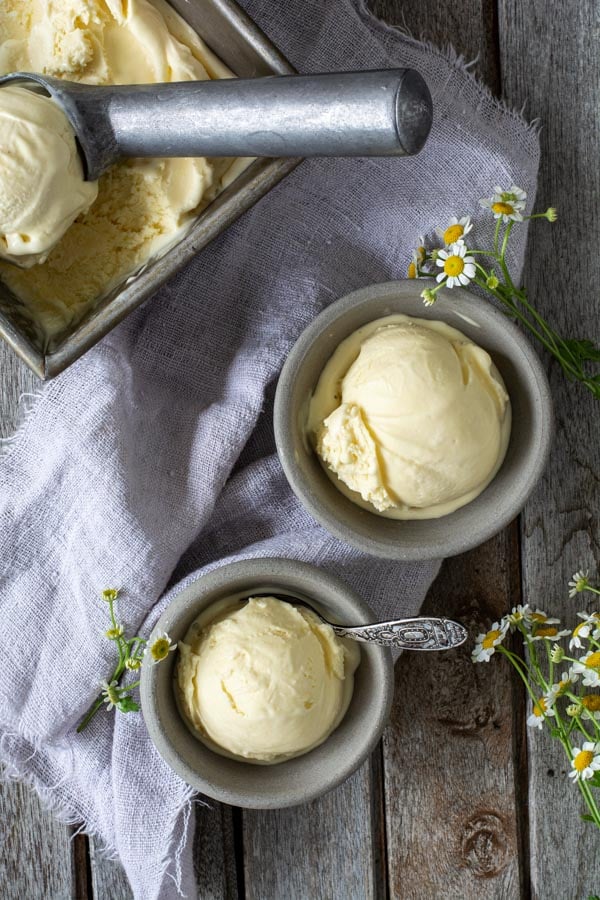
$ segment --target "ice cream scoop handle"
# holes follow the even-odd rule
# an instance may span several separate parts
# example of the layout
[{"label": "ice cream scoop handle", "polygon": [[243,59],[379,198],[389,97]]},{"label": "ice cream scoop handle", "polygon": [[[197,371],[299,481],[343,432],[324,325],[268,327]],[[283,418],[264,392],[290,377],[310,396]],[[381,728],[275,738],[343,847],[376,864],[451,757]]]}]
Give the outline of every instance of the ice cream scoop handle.
[{"label": "ice cream scoop handle", "polygon": [[388,70],[210,81],[111,88],[109,116],[120,154],[128,157],[151,156],[400,156],[414,154],[423,146],[431,126],[432,111],[430,94],[423,78],[413,69]]},{"label": "ice cream scoop handle", "polygon": [[451,649],[462,645],[468,637],[467,629],[460,623],[443,618],[431,618],[420,617],[412,619],[403,619],[350,628],[332,625],[334,632],[339,636],[363,642],[372,642],[400,650],[412,650],[433,651]]},{"label": "ice cream scoop handle", "polygon": [[41,86],[61,105],[77,136],[87,180],[95,180],[119,159],[134,157],[236,157],[405,156],[417,153],[424,145],[432,125],[432,99],[425,80],[412,68],[352,72],[139,85],[91,85],[74,83],[33,73],[11,73],[0,78],[0,85],[11,83]]}]

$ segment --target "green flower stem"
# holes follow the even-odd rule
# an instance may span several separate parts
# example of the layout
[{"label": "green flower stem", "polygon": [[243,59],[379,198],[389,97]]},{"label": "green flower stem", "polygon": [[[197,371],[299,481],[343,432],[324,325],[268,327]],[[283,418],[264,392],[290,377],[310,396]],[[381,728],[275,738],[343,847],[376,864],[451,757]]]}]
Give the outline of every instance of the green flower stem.
[{"label": "green flower stem", "polygon": [[[104,697],[102,692],[91,706],[86,714],[79,724],[76,730],[77,733],[81,733],[102,706],[104,702]],[[116,680],[118,681],[124,670],[124,663],[120,659],[111,677],[108,681],[109,684]]]},{"label": "green flower stem", "polygon": [[596,826],[600,829],[600,812],[590,788],[583,779],[578,779],[577,783]]},{"label": "green flower stem", "polygon": [[494,238],[494,253],[498,256],[498,250],[499,236],[502,219],[499,217],[496,224]]},{"label": "green flower stem", "polygon": [[[509,221],[506,227],[501,250],[500,254],[503,261],[504,260],[506,252],[509,237],[513,227],[514,223],[513,221]],[[512,288],[512,281],[509,275],[509,283]]]},{"label": "green flower stem", "polygon": [[554,663],[552,659],[551,652],[550,642],[546,640],[546,649],[549,671],[548,679],[551,686],[554,682]]},{"label": "green flower stem", "polygon": [[[532,688],[526,675],[521,668],[520,665],[521,663],[527,670],[525,662],[521,658],[509,651],[504,646],[499,646],[498,651],[509,658],[509,660],[519,675],[523,682],[531,698],[533,703],[537,703],[538,698]],[[515,660],[519,660],[519,665],[515,664]]]}]

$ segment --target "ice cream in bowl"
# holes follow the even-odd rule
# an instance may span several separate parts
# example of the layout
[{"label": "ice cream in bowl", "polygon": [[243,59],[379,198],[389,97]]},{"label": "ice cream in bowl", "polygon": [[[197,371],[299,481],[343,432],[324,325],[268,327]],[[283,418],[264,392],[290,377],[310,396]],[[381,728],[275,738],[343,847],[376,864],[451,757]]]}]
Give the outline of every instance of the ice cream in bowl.
[{"label": "ice cream in bowl", "polygon": [[307,802],[339,784],[359,766],[379,740],[390,709],[393,681],[391,651],[373,643],[361,644],[336,635],[328,622],[366,624],[377,618],[369,608],[342,580],[313,566],[284,559],[258,559],[228,564],[196,580],[175,596],[154,628],[155,633],[166,631],[178,647],[161,666],[144,663],[141,688],[142,708],[151,737],[162,756],[187,782],[210,797],[242,807],[275,808]]},{"label": "ice cream in bowl", "polygon": [[434,308],[425,307],[413,280],[369,286],[333,303],[303,333],[292,350],[280,377],[275,404],[275,430],[279,457],[293,490],[312,515],[336,536],[375,555],[399,559],[426,559],[461,553],[486,540],[515,518],[541,474],[549,451],[552,428],[552,404],[542,364],[516,326],[490,304],[461,289],[442,292]]}]

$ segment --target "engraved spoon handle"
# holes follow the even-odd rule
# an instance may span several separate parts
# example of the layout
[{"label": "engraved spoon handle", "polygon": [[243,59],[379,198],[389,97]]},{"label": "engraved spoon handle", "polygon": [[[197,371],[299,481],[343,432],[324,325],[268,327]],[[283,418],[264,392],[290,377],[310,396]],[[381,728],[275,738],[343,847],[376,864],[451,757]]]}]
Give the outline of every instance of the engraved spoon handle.
[{"label": "engraved spoon handle", "polygon": [[372,642],[397,649],[431,651],[453,649],[463,644],[468,636],[467,629],[460,623],[444,618],[417,617],[370,624],[356,627],[331,626],[336,635],[361,642]]}]

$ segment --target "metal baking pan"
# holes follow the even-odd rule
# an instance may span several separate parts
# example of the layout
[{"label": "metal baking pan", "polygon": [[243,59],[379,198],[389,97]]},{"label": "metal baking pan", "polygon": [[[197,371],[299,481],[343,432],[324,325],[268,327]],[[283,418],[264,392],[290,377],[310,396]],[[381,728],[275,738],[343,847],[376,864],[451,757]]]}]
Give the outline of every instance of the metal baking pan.
[{"label": "metal baking pan", "polygon": [[[54,345],[46,347],[20,301],[0,281],[0,335],[41,379],[48,380],[61,372],[93,346],[132,311],[157,291],[163,284],[298,165],[300,159],[257,159],[199,215],[197,220],[183,239],[162,257],[152,261],[137,275],[124,279],[123,283],[93,306],[79,322]],[[233,0],[169,0],[170,4],[191,26],[221,60],[239,77],[253,77],[295,74],[295,70],[259,28]]]}]

